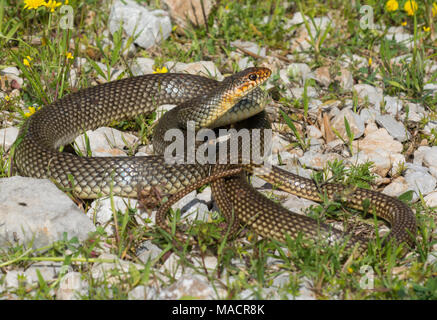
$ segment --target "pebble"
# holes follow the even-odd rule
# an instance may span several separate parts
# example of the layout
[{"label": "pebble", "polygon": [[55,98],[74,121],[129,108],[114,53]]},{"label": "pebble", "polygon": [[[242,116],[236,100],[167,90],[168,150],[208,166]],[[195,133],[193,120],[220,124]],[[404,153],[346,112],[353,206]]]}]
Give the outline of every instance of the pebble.
[{"label": "pebble", "polygon": [[303,156],[304,157],[299,158],[299,161],[302,166],[304,166],[315,169],[315,170],[319,170],[323,169],[326,165],[327,161],[341,160],[341,156],[335,153],[329,153],[321,154],[310,150],[306,152]]},{"label": "pebble", "polygon": [[[101,127],[95,130],[91,130],[85,131],[89,141],[89,145],[93,156],[99,157],[114,156],[125,156],[126,154],[123,149],[127,148],[135,143],[138,139],[137,137],[131,134],[107,127]],[[74,141],[77,146],[82,153],[86,155],[87,151],[85,135],[80,135]]]},{"label": "pebble", "polygon": [[383,100],[383,91],[381,88],[377,88],[368,84],[355,84],[353,88],[357,93],[359,98],[364,99],[367,97],[368,101],[372,104],[378,109],[379,109],[380,105]]},{"label": "pebble", "polygon": [[207,19],[213,7],[212,0],[193,0],[189,1],[169,0],[164,0],[163,3],[165,3],[169,10],[172,19],[179,25],[183,28],[188,28],[190,25],[190,23],[199,26],[199,25],[203,26],[206,23],[205,18]]},{"label": "pebble", "polygon": [[136,76],[148,74],[152,74],[154,70],[153,66],[154,66],[155,62],[154,60],[149,58],[139,57],[134,60],[134,61],[130,66],[132,72],[134,76]]},{"label": "pebble", "polygon": [[381,111],[370,108],[365,108],[361,110],[360,115],[361,119],[367,124],[367,123],[374,122],[376,121],[376,117],[380,115],[380,112]]},{"label": "pebble", "polygon": [[284,202],[282,202],[282,205],[286,208],[296,213],[305,214],[306,209],[314,205],[317,205],[317,203],[313,201],[302,198],[299,197],[291,194],[289,194]]},{"label": "pebble", "polygon": [[424,197],[424,200],[427,206],[432,207],[437,207],[437,191],[433,191]]},{"label": "pebble", "polygon": [[[120,283],[120,281],[125,281],[130,274],[131,268],[135,268],[138,270],[142,270],[143,268],[141,265],[119,259],[116,255],[111,254],[107,253],[104,253],[99,256],[99,259],[107,259],[115,261],[113,262],[99,262],[94,264],[90,271],[93,279],[97,280],[101,280],[105,279],[109,284],[113,284]],[[111,270],[118,270],[115,276]]]},{"label": "pebble", "polygon": [[87,280],[82,279],[82,276],[80,272],[69,272],[64,275],[59,284],[59,287],[56,292],[56,300],[79,300],[81,295],[86,296],[89,288]]},{"label": "pebble", "polygon": [[137,250],[137,256],[139,260],[145,264],[150,260],[154,260],[156,258],[162,253],[162,249],[161,249],[150,241],[149,239],[141,244]]},{"label": "pebble", "polygon": [[248,51],[254,54],[262,57],[266,57],[266,48],[262,48],[260,47],[255,43],[247,41],[235,40],[237,41],[233,41],[230,43],[232,47],[241,48],[242,48],[246,51]]},{"label": "pebble", "polygon": [[351,56],[349,56],[345,54],[343,54],[340,58],[340,64],[345,68],[347,68],[354,65],[358,68],[366,67],[368,64],[368,62],[366,58],[354,54]]},{"label": "pebble", "polygon": [[368,152],[361,151],[353,155],[349,160],[350,163],[355,165],[358,164],[363,164],[370,161],[374,163],[371,169],[371,172],[375,173],[382,177],[385,177],[391,168],[390,153],[383,149],[379,148],[372,151]]},{"label": "pebble", "polygon": [[185,73],[199,75],[215,79],[219,81],[223,81],[224,77],[212,61],[202,61],[190,63],[185,63],[169,61],[163,65],[171,72]]},{"label": "pebble", "polygon": [[291,63],[293,64],[289,64],[286,68],[280,70],[279,75],[281,79],[286,85],[290,85],[291,83],[290,79],[299,81],[299,82],[302,86],[304,85],[306,80],[313,77],[313,75],[311,71],[311,69],[307,64],[303,63]]},{"label": "pebble", "polygon": [[175,254],[171,254],[166,260],[159,270],[163,275],[164,273],[164,277],[169,279],[173,278],[177,280],[181,278],[183,274],[183,272],[182,267],[180,262]]},{"label": "pebble", "polygon": [[150,286],[140,285],[141,286],[137,286],[128,293],[128,299],[131,300],[153,300],[157,298],[157,292],[155,288]]},{"label": "pebble", "polygon": [[94,200],[91,204],[88,211],[86,213],[90,220],[99,225],[103,226],[109,237],[114,234],[113,226],[110,222],[113,218],[113,213],[116,212],[126,213],[129,208],[135,209],[138,201],[135,199],[125,198],[117,196],[113,196],[112,198],[102,198]]},{"label": "pebble", "polygon": [[149,10],[132,0],[116,0],[112,5],[108,21],[109,29],[112,35],[119,30],[121,24],[125,33],[134,38],[134,43],[145,49],[147,49],[160,42],[168,38],[172,29],[170,18],[168,13],[163,10]]},{"label": "pebble", "polygon": [[354,139],[360,138],[363,135],[365,127],[364,126],[364,122],[360,116],[349,109],[342,109],[331,121],[331,126],[338,131],[341,137],[347,141],[349,140],[346,130],[345,123],[345,117],[349,124],[351,131],[353,134]]},{"label": "pebble", "polygon": [[0,129],[0,146],[4,151],[8,151],[15,141],[17,137],[19,132],[19,128],[15,127],[10,127],[6,128]]},{"label": "pebble", "polygon": [[[433,146],[433,147],[419,147],[418,150],[419,150],[422,148],[424,148],[426,151],[423,156],[423,164],[428,167],[437,167],[437,146]],[[414,155],[416,156],[416,152]]]},{"label": "pebble", "polygon": [[341,89],[346,92],[349,92],[353,90],[354,81],[352,73],[347,69],[345,68],[341,68],[340,70],[340,74],[336,75],[334,79],[335,80],[339,82],[340,86]]},{"label": "pebble", "polygon": [[400,176],[402,177],[398,177],[395,179],[388,185],[383,189],[382,193],[393,197],[397,197],[409,190],[408,184],[404,177]]},{"label": "pebble", "polygon": [[392,136],[388,134],[387,130],[385,128],[381,128],[373,131],[365,136],[365,138],[351,142],[355,152],[361,150],[367,153],[371,153],[377,149],[383,149],[391,153],[401,153],[403,148],[401,142],[394,140]]},{"label": "pebble", "polygon": [[[304,87],[294,87],[289,90],[289,91],[291,95],[294,99],[299,99],[303,98],[304,91]],[[314,98],[318,97],[318,94],[315,88],[311,86],[307,86],[307,97],[310,98]]]},{"label": "pebble", "polygon": [[210,284],[203,280],[201,276],[195,275],[183,275],[179,280],[169,287],[162,290],[159,296],[159,299],[168,300],[179,300],[184,298],[199,299],[205,300],[206,299],[212,299],[216,298],[215,290]]},{"label": "pebble", "polygon": [[416,191],[413,195],[413,201],[417,200],[420,194],[424,196],[430,193],[435,189],[437,182],[436,178],[429,174],[427,169],[423,167],[417,169],[417,166],[411,165],[408,162],[407,166],[408,168],[405,174],[405,179],[409,186],[409,189]]},{"label": "pebble", "polygon": [[69,239],[76,237],[81,241],[86,239],[89,232],[95,231],[95,227],[92,223],[66,194],[57,188],[52,182],[47,179],[39,179],[16,176],[13,177],[0,179],[0,247],[5,248],[18,243],[28,245],[32,244],[34,248],[42,247],[64,238],[63,234],[66,232]]},{"label": "pebble", "polygon": [[403,108],[403,104],[402,102],[399,98],[395,97],[388,96],[384,96],[383,100],[385,104],[384,107],[385,111],[392,115],[392,116],[396,116],[402,109]]},{"label": "pebble", "polygon": [[400,122],[394,119],[392,115],[380,115],[376,117],[376,121],[380,126],[384,127],[393,138],[401,142],[403,142],[409,139],[410,135],[403,124]]}]

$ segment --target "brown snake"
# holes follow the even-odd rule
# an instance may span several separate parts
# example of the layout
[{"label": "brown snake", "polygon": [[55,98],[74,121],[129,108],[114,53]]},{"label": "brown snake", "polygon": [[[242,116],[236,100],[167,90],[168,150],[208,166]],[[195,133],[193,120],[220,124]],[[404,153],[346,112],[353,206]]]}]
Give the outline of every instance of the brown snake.
[{"label": "brown snake", "polygon": [[[162,155],[143,157],[83,157],[56,150],[61,146],[71,142],[79,134],[109,123],[152,112],[161,104],[178,104],[177,108],[165,114],[158,124],[155,147],[162,148],[161,142],[164,131],[175,126],[183,128],[187,120],[195,121],[197,129],[201,127],[214,127],[234,122],[242,126],[251,125],[255,128],[268,126],[263,104],[266,95],[257,87],[270,77],[271,71],[266,68],[249,68],[220,82],[200,76],[173,73],[147,75],[111,82],[85,89],[67,96],[39,110],[27,120],[20,133],[15,154],[15,162],[21,174],[39,178],[50,178],[59,186],[82,198],[93,198],[111,194],[136,198],[138,190],[149,190],[156,187],[166,194],[177,194],[161,210],[166,209],[176,198],[206,182],[213,182],[214,197],[220,208],[229,215],[235,214],[238,221],[247,225],[262,236],[272,237],[284,242],[286,234],[295,239],[299,233],[317,240],[320,235],[325,239],[344,241],[344,233],[323,224],[317,224],[313,219],[290,212],[257,192],[251,187],[241,169],[229,166],[190,164],[168,164]],[[269,171],[250,163],[241,167],[247,172],[252,172],[257,168],[259,176],[283,190],[308,199],[320,201],[320,194],[324,194],[330,199],[336,199],[347,193],[346,205],[360,210],[366,200],[377,215],[390,223],[392,230],[389,237],[412,246],[416,230],[416,222],[414,214],[410,208],[399,200],[374,191],[357,188],[350,192],[349,188],[336,184],[316,185],[312,180],[298,176],[277,167]],[[366,241],[354,236],[351,244],[358,243],[361,249],[365,251]],[[230,174],[234,176],[221,180]]]}]

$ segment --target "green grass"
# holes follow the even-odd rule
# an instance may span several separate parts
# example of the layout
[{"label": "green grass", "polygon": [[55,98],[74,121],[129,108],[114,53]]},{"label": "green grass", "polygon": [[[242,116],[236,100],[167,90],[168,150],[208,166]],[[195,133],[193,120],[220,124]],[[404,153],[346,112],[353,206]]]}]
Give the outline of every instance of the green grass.
[{"label": "green grass", "polygon": [[[436,22],[429,19],[430,1],[423,2],[415,18],[409,17],[401,10],[389,14],[384,8],[384,1],[365,1],[374,8],[374,23],[386,26],[380,30],[361,30],[359,8],[341,0],[319,1],[297,1],[284,8],[283,1],[222,0],[213,9],[206,24],[173,31],[168,39],[152,50],[138,49],[133,58],[125,54],[131,39],[123,47],[121,31],[113,36],[114,50],[104,44],[102,32],[107,26],[109,6],[105,0],[69,1],[74,10],[75,30],[65,30],[60,27],[61,16],[58,9],[51,13],[44,8],[24,11],[22,1],[0,0],[0,69],[13,65],[21,70],[24,83],[17,98],[8,99],[0,98],[0,112],[7,111],[8,115],[0,114],[0,120],[24,121],[28,107],[44,105],[75,91],[112,78],[111,68],[122,68],[126,70],[118,77],[129,77],[132,73],[128,66],[137,57],[149,57],[155,60],[155,67],[162,67],[166,61],[190,62],[212,60],[224,75],[238,70],[235,61],[230,61],[232,40],[247,40],[269,49],[267,54],[298,62],[305,62],[313,69],[328,65],[333,70],[340,70],[340,57],[358,55],[373,62],[363,67],[352,66],[350,70],[355,80],[383,88],[385,95],[402,96],[405,101],[421,103],[431,114],[417,126],[423,128],[427,121],[436,119],[437,96],[423,90],[424,85],[436,81],[436,75],[425,74],[426,63],[437,61],[435,42],[423,28]],[[201,275],[216,288],[216,292],[226,292],[220,298],[237,299],[249,292],[251,297],[260,299],[272,297],[273,292],[268,290],[276,276],[283,275],[290,281],[274,290],[281,299],[298,294],[301,282],[306,278],[311,280],[313,293],[320,299],[436,299],[437,265],[428,263],[429,252],[436,251],[436,210],[425,205],[423,199],[411,205],[417,215],[419,239],[414,250],[405,256],[401,255],[395,246],[382,247],[374,219],[343,207],[342,203],[325,199],[322,203],[307,210],[307,214],[321,222],[343,221],[344,228],[357,225],[373,236],[368,253],[363,257],[353,259],[342,247],[310,242],[302,236],[283,244],[262,238],[243,228],[236,239],[221,242],[220,226],[224,221],[220,215],[212,213],[210,222],[186,222],[177,211],[170,216],[173,226],[184,227],[191,238],[198,238],[199,246],[194,249],[186,244],[174,244],[171,236],[154,227],[138,224],[135,218],[139,209],[129,208],[124,211],[113,210],[114,236],[109,236],[102,225],[85,243],[66,238],[38,251],[17,245],[0,252],[0,286],[4,280],[3,274],[10,270],[22,270],[39,261],[55,261],[63,263],[57,280],[47,281],[41,279],[33,285],[22,283],[18,289],[0,293],[2,299],[13,293],[20,299],[53,299],[62,277],[69,268],[80,273],[89,282],[89,290],[81,299],[126,299],[130,291],[138,285],[153,285],[168,286],[176,281],[171,273],[159,271],[171,252],[183,269]],[[301,99],[291,98],[275,72],[271,94],[280,105],[283,119],[293,134],[290,138],[292,149],[309,150],[309,140],[304,128],[318,121],[309,111],[310,100],[307,94],[308,85],[322,91],[321,102],[353,100],[354,112],[366,105],[354,92],[343,92],[335,82],[328,88],[322,88],[312,78],[304,84],[305,91]],[[321,183],[327,181],[368,188],[376,189],[374,176],[370,173],[371,163],[350,167],[339,161],[325,165],[325,169],[312,175]],[[304,24],[307,31],[316,17],[331,15],[336,25],[309,35],[310,48],[299,54],[290,50],[290,43],[298,26],[286,27],[286,21],[300,10],[309,17]],[[111,270],[104,279],[94,279],[91,274],[93,266],[107,261],[98,257],[102,252],[110,253],[122,260],[141,264],[142,268],[130,268],[126,273]],[[155,115],[112,124],[116,129],[136,132],[142,145],[149,143]],[[413,35],[415,46],[411,49],[385,38],[386,30],[407,20],[406,30]],[[136,256],[136,250],[141,243],[149,239],[163,250],[161,256],[143,264]],[[71,86],[66,79],[75,62],[67,57],[69,53],[74,57],[84,58],[89,66],[79,69],[77,85]],[[362,266],[370,266],[375,274],[374,290],[363,289],[360,285]],[[11,152],[0,147],[0,177],[10,177]],[[217,257],[217,268],[207,271],[202,263],[209,256]],[[391,58],[410,53],[412,60],[391,64]],[[427,138],[430,145],[437,145],[437,132],[428,136],[422,133],[418,141]],[[345,119],[347,131],[346,145],[350,147],[353,136]],[[159,9],[161,1],[139,1]],[[303,86],[296,79],[290,78],[292,86]],[[120,280],[111,286],[109,276]],[[135,145],[128,153],[133,155],[139,145]],[[81,201],[86,211],[90,201]],[[258,65],[261,59],[249,58]],[[376,224],[383,227],[384,222],[378,220]],[[283,68],[288,64],[278,59]],[[105,71],[97,62],[107,66]]]}]

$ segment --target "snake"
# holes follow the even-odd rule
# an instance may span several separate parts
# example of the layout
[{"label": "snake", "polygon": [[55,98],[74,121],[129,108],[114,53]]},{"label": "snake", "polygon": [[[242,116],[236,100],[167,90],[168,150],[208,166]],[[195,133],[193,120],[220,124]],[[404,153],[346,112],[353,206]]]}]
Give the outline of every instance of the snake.
[{"label": "snake", "polygon": [[271,70],[263,67],[252,67],[227,77],[221,81],[198,75],[176,73],[148,74],[109,82],[83,89],[65,96],[38,110],[25,121],[20,130],[14,154],[14,161],[20,175],[38,178],[49,178],[60,188],[80,198],[91,199],[109,195],[117,195],[127,197],[138,197],[140,190],[150,191],[156,187],[164,194],[173,195],[160,211],[166,210],[176,199],[206,183],[212,182],[214,200],[222,210],[235,217],[239,224],[246,225],[262,236],[269,237],[285,242],[289,238],[296,239],[300,234],[313,239],[324,239],[330,241],[347,241],[365,251],[368,241],[357,236],[351,236],[304,215],[293,213],[255,190],[248,181],[247,175],[253,173],[268,182],[289,193],[319,202],[324,196],[331,200],[342,199],[345,205],[360,210],[367,209],[386,221],[392,226],[388,239],[413,247],[416,231],[416,218],[410,207],[398,199],[372,190],[348,187],[340,184],[328,183],[320,185],[312,179],[302,177],[276,166],[268,168],[253,164],[222,165],[191,163],[168,163],[162,154],[136,157],[86,157],[67,152],[59,152],[61,147],[72,142],[76,136],[89,130],[144,114],[151,114],[162,104],[176,104],[176,108],[164,114],[155,129],[153,142],[156,149],[163,149],[163,136],[170,127],[186,127],[187,121],[193,121],[196,129],[205,128],[217,128],[226,124],[252,129],[269,127],[270,122],[264,109],[267,95],[260,87],[271,75]]}]

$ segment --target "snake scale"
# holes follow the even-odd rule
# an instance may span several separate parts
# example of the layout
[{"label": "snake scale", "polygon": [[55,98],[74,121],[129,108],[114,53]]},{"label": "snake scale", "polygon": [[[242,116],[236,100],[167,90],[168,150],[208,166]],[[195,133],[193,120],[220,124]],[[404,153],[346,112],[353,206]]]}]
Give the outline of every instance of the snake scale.
[{"label": "snake scale", "polygon": [[[266,68],[250,68],[231,76],[220,82],[202,76],[176,73],[152,74],[123,79],[87,88],[66,96],[39,110],[28,119],[21,129],[14,157],[20,174],[38,178],[50,178],[60,187],[69,191],[81,198],[93,198],[110,194],[136,198],[138,190],[150,190],[156,186],[165,194],[176,195],[160,209],[165,210],[179,197],[207,182],[213,182],[213,195],[220,208],[229,215],[235,214],[236,220],[248,226],[261,235],[285,241],[287,233],[293,239],[300,233],[314,239],[321,236],[326,239],[344,241],[344,233],[323,224],[318,224],[311,218],[293,213],[255,191],[247,181],[246,175],[257,169],[257,175],[285,191],[319,202],[323,193],[330,199],[337,199],[347,192],[346,206],[362,210],[365,202],[377,215],[390,223],[392,230],[389,237],[413,246],[416,229],[415,215],[410,208],[399,200],[371,190],[354,188],[352,192],[347,187],[337,184],[316,185],[313,180],[301,177],[274,166],[268,172],[251,164],[234,167],[194,164],[168,164],[162,155],[142,157],[82,157],[66,152],[58,152],[59,147],[72,142],[77,135],[110,123],[153,112],[161,104],[178,104],[177,108],[164,114],[157,127],[155,149],[161,148],[162,135],[169,126],[179,126],[189,120],[195,121],[197,129],[204,126],[213,128],[228,123],[235,123],[241,126],[262,127],[268,120],[263,109],[266,95],[258,86],[269,78],[271,71]],[[351,245],[357,243],[363,251],[366,247],[366,241],[358,237],[352,237]]]}]

